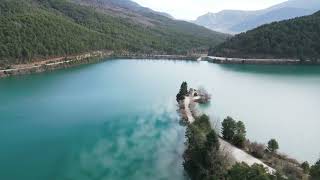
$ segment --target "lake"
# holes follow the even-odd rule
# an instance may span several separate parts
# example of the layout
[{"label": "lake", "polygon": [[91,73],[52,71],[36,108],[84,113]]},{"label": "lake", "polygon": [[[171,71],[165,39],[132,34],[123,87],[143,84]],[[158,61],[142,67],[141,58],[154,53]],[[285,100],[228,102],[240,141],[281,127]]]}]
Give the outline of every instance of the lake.
[{"label": "lake", "polygon": [[0,179],[17,180],[25,179],[40,180],[72,179],[83,180],[91,179],[96,180],[110,179],[114,180],[171,179],[185,179],[182,164],[182,154],[184,150],[184,127],[179,124],[175,97],[182,81],[187,81],[189,85],[196,88],[203,87],[212,95],[212,101],[210,105],[199,107],[210,116],[213,124],[217,126],[227,115],[246,123],[248,139],[265,143],[272,138],[276,138],[280,145],[280,151],[300,160],[316,161],[320,154],[319,130],[320,124],[320,66],[236,65],[220,65],[204,62],[153,60],[109,60],[102,63],[81,66],[73,68],[40,74],[0,79]]}]

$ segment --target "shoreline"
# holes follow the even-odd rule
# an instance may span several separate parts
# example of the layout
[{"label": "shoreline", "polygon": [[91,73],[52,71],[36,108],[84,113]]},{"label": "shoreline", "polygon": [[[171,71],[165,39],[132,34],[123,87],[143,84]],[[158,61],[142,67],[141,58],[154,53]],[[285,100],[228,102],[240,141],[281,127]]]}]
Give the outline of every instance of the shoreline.
[{"label": "shoreline", "polygon": [[[269,140],[268,146],[261,143],[253,142],[246,138],[246,129],[244,124],[240,121],[236,121],[229,117],[225,120],[230,120],[226,124],[222,123],[222,126],[228,129],[229,132],[233,131],[235,136],[237,130],[231,130],[228,126],[230,127],[230,122],[232,121],[237,124],[240,122],[244,126],[238,125],[238,133],[244,132],[244,135],[239,135],[244,138],[244,141],[234,141],[234,136],[231,140],[227,140],[218,133],[216,132],[220,131],[216,126],[212,127],[212,125],[209,121],[210,117],[197,111],[195,103],[208,103],[209,101],[200,101],[205,97],[209,97],[209,100],[212,99],[210,95],[207,96],[203,95],[208,93],[204,90],[196,90],[192,88],[188,91],[186,91],[187,87],[187,83],[183,82],[177,95],[177,100],[179,105],[179,109],[178,111],[180,116],[185,122],[188,130],[186,136],[188,139],[187,153],[199,146],[199,144],[193,143],[197,140],[204,142],[201,138],[201,134],[207,136],[207,142],[208,140],[208,132],[213,129],[213,133],[216,137],[214,142],[218,141],[220,145],[218,147],[221,154],[225,161],[220,159],[221,161],[226,163],[225,170],[228,170],[236,164],[239,163],[244,163],[250,167],[256,164],[259,165],[265,169],[265,173],[278,176],[279,175],[285,179],[289,178],[300,179],[305,179],[308,177],[308,173],[305,169],[303,164],[308,163],[307,161],[302,163],[297,160],[277,151],[279,148],[278,144],[273,150],[273,148],[269,141],[273,140],[277,143],[274,139]],[[238,146],[237,142],[243,143],[243,146]],[[225,136],[229,135],[224,132],[220,132]],[[192,158],[197,159],[197,157],[189,156]],[[182,100],[181,95],[185,95]],[[208,129],[204,127],[211,127]],[[276,175],[279,171],[280,174]],[[184,159],[188,162],[189,160]]]},{"label": "shoreline", "polygon": [[0,69],[0,79],[3,78],[15,76],[25,75],[45,72],[68,68],[80,65],[86,64],[90,64],[99,62],[111,59],[125,59],[123,58],[132,59],[157,60],[157,59],[174,60],[184,60],[195,61],[200,57],[196,55],[163,55],[141,54],[116,54],[112,51],[93,51],[91,52],[85,53],[73,56],[59,57],[48,59],[42,61],[34,62],[26,64],[18,64],[12,65],[12,68],[6,69]]},{"label": "shoreline", "polygon": [[265,65],[320,65],[320,61],[316,61],[316,62],[308,60],[304,61],[301,61],[297,59],[258,59],[236,58],[221,57],[211,56],[205,56],[207,57],[202,57],[202,60],[217,64],[246,64]]},{"label": "shoreline", "polygon": [[127,53],[117,54],[112,51],[95,51],[84,53],[77,55],[72,55],[64,57],[58,57],[47,59],[40,61],[32,62],[25,64],[17,64],[11,65],[9,69],[0,69],[0,79],[8,77],[25,75],[45,72],[52,71],[60,69],[64,69],[80,65],[96,63],[104,61],[111,59],[131,59],[154,60],[173,60],[196,61],[206,61],[211,63],[220,64],[241,64],[264,65],[320,65],[320,61],[313,62],[311,61],[306,61],[302,62],[296,59],[254,59],[234,58],[207,56],[199,54],[189,55],[167,55],[145,54],[141,54]]},{"label": "shoreline", "polygon": [[[266,168],[268,173],[273,175],[276,171],[275,169],[266,164],[261,160],[249,154],[243,150],[239,148],[236,147],[219,136],[218,138],[221,146],[220,149],[223,154],[228,155],[229,155],[233,162],[231,163],[235,164],[236,162],[241,163],[243,162],[251,166],[254,164],[258,164],[264,166],[262,167]],[[185,96],[185,98],[182,103],[183,103],[185,109],[186,115],[186,121],[190,123],[191,124],[195,121],[196,117],[192,114],[192,111],[190,107],[191,104],[196,102],[197,98],[198,97],[189,96]]]}]

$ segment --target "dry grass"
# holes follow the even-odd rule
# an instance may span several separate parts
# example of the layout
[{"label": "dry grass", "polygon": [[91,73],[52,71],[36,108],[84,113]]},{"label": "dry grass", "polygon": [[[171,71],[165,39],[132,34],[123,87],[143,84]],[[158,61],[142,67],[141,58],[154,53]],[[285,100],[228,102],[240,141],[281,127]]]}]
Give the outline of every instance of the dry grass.
[{"label": "dry grass", "polygon": [[301,167],[300,163],[296,160],[292,158],[289,158],[287,155],[283,154],[269,153],[265,153],[263,160],[264,162],[274,168],[281,173],[285,175],[288,179],[297,180],[302,180],[307,179],[308,176],[305,174],[304,173],[302,168]]},{"label": "dry grass", "polygon": [[289,157],[288,155],[280,153],[271,153],[266,151],[266,147],[264,144],[255,142],[250,142],[248,139],[245,143],[245,151],[254,156],[257,158],[261,159],[264,163],[273,168],[291,180],[306,180],[308,179],[308,175],[304,173],[303,169],[301,168],[301,164],[295,159]]}]

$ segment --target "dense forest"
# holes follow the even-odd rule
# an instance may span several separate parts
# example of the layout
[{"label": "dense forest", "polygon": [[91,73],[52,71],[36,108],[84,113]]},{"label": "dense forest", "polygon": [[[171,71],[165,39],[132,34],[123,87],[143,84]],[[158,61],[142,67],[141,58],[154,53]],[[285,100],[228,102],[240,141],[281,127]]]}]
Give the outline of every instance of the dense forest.
[{"label": "dense forest", "polygon": [[320,11],[310,16],[307,16],[284,21],[277,22],[265,25],[241,34],[237,35],[223,43],[209,50],[209,55],[225,57],[254,58],[291,58],[303,60],[312,60],[314,61],[320,59]]},{"label": "dense forest", "polygon": [[153,23],[148,25],[139,24],[124,16],[105,13],[93,7],[78,4],[73,1],[65,0],[0,0],[0,64],[29,62],[28,61],[56,56],[62,56],[95,50],[106,50],[125,51],[143,53],[174,54],[185,54],[195,51],[201,51],[222,42],[226,39],[227,35],[211,31],[187,22],[174,20],[167,17],[151,13],[147,14]]}]

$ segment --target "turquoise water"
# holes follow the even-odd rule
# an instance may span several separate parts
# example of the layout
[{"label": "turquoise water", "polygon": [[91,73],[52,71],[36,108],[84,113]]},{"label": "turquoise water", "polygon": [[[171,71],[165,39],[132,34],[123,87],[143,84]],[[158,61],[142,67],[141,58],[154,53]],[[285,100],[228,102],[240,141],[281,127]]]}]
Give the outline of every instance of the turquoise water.
[{"label": "turquoise water", "polygon": [[203,62],[174,61],[158,60],[151,61],[139,60],[110,60],[106,62],[47,73],[3,79],[0,82],[0,179],[13,180],[27,179],[34,180],[61,180],[65,179],[84,180],[90,179],[99,180],[109,179],[116,180],[130,179],[134,180],[153,179],[185,179],[182,164],[182,155],[184,148],[184,127],[180,126],[176,110],[175,96],[182,81],[187,80],[192,87],[204,87],[213,95],[212,104],[201,108],[210,115],[214,126],[227,115],[246,122],[248,138],[262,142],[275,138],[280,142],[280,151],[302,160],[315,161],[320,153],[319,133],[320,81],[320,67],[304,66],[266,66],[244,65],[219,65]]}]

